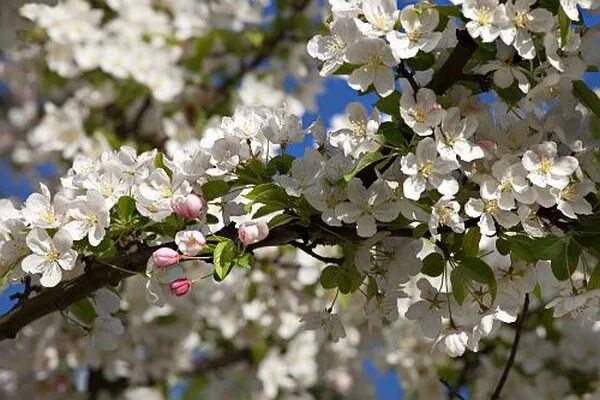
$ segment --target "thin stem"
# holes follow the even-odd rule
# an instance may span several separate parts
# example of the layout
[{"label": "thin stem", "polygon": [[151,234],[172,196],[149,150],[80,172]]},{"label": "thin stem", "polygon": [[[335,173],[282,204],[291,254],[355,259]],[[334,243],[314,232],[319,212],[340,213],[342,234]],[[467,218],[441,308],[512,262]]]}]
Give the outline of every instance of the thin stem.
[{"label": "thin stem", "polygon": [[327,310],[328,313],[331,313],[336,302],[339,294],[339,289],[337,289],[333,300],[330,306]]},{"label": "thin stem", "polygon": [[505,384],[511,369],[514,364],[515,358],[524,324],[529,305],[529,294],[527,293],[525,297],[521,314],[517,321],[516,326],[516,330],[514,339],[509,357],[506,364],[503,372],[490,399],[491,400],[498,400],[502,390]]},{"label": "thin stem", "polygon": [[411,86],[413,90],[413,94],[415,97],[420,88],[413,76],[406,68],[404,61],[401,61],[397,68],[400,75],[408,81]]},{"label": "thin stem", "polygon": [[325,263],[329,263],[340,264],[343,260],[342,258],[328,257],[322,256],[314,252],[310,246],[303,243],[294,241],[294,242],[289,243],[293,246],[301,250],[315,258]]}]

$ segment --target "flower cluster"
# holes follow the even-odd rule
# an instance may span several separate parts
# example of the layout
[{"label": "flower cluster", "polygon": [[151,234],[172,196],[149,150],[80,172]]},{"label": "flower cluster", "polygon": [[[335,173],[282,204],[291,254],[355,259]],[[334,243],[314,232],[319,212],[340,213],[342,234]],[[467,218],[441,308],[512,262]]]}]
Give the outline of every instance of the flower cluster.
[{"label": "flower cluster", "polygon": [[[275,398],[281,393],[304,392],[323,386],[344,397],[359,378],[362,359],[373,356],[380,365],[396,368],[413,392],[430,399],[442,394],[435,371],[447,369],[445,354],[469,365],[470,352],[486,351],[503,353],[510,336],[504,324],[513,324],[531,348],[557,343],[550,351],[516,359],[521,368],[511,382],[534,393],[598,393],[599,382],[591,378],[585,388],[562,369],[542,367],[565,358],[565,367],[593,377],[598,368],[598,328],[600,321],[600,255],[597,248],[600,169],[598,158],[600,99],[584,82],[584,73],[598,68],[598,31],[580,23],[580,10],[596,9],[600,3],[467,0],[441,6],[425,2],[399,7],[394,0],[330,0],[331,20],[302,50],[320,63],[320,76],[343,75],[351,88],[377,98],[371,108],[354,101],[327,127],[318,119],[306,127],[294,99],[251,76],[241,82],[239,99],[220,117],[222,102],[192,123],[185,100],[159,117],[170,136],[186,137],[143,152],[86,135],[87,127],[99,116],[93,110],[119,101],[113,92],[85,86],[60,106],[47,106],[41,121],[28,136],[34,148],[48,143],[73,163],[53,192],[44,184],[22,204],[0,200],[0,275],[5,283],[21,279],[43,288],[75,284],[105,269],[115,269],[103,283],[108,286],[131,275],[139,275],[114,290],[104,288],[69,306],[65,313],[90,333],[99,358],[117,347],[132,370],[121,374],[116,366],[105,367],[105,372],[149,383],[164,370],[159,359],[176,360],[178,372],[193,370],[189,359],[159,352],[165,335],[165,348],[208,351],[236,348],[257,354],[258,397]],[[45,29],[48,66],[63,77],[83,77],[96,68],[118,79],[128,78],[148,86],[157,100],[185,99],[186,79],[179,47],[169,37],[183,41],[227,24],[225,15],[238,15],[226,28],[235,30],[260,19],[260,2],[219,1],[220,6],[183,7],[184,2],[167,2],[170,13],[148,5],[125,5],[125,1],[108,1],[110,16],[80,0],[69,0],[56,7],[28,5],[21,11]],[[499,369],[494,357],[481,356],[481,381],[473,384],[474,393],[486,398]],[[566,337],[585,336],[585,342],[574,352]],[[313,141],[297,157],[289,152],[291,145]],[[292,68],[297,54],[292,51],[285,68],[274,62],[274,70]],[[214,16],[203,25],[188,13]],[[146,324],[157,329],[155,338],[143,336]],[[581,361],[584,350],[593,351],[588,364]],[[65,20],[78,19],[77,29],[66,27]],[[140,351],[124,350],[139,339]],[[371,346],[376,332],[383,346]],[[295,77],[309,72],[285,71]]]}]

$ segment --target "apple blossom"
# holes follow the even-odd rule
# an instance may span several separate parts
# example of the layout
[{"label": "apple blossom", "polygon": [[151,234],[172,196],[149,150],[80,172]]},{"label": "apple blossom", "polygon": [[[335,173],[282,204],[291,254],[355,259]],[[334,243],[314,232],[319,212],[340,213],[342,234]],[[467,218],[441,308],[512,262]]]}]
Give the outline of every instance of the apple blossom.
[{"label": "apple blossom", "polygon": [[72,239],[66,230],[60,230],[51,238],[45,230],[39,228],[35,228],[27,234],[26,242],[28,247],[33,253],[24,258],[21,263],[21,267],[24,272],[35,274],[41,273],[40,284],[45,287],[53,287],[57,285],[62,278],[62,270],[68,271],[73,269],[75,265],[77,257],[77,253],[72,249]]},{"label": "apple blossom", "polygon": [[383,98],[389,95],[394,91],[395,82],[391,67],[395,66],[396,62],[390,49],[386,42],[378,38],[366,38],[358,41],[348,48],[346,57],[349,63],[359,65],[350,75],[348,79],[348,83],[353,89],[366,91],[372,83],[377,91]]},{"label": "apple blossom", "polygon": [[181,278],[171,282],[169,285],[170,289],[172,295],[179,297],[183,296],[188,293],[192,285],[192,283],[189,279],[185,278]]},{"label": "apple blossom", "polygon": [[171,206],[174,213],[183,218],[190,219],[196,219],[205,208],[205,201],[200,197],[194,194],[187,194],[189,195],[174,197],[171,201]]},{"label": "apple blossom", "polygon": [[420,51],[428,53],[434,50],[442,37],[442,32],[434,32],[438,25],[439,21],[439,15],[437,10],[426,8],[418,12],[412,4],[402,9],[400,16],[400,20],[405,33],[393,31],[386,35],[393,53],[397,60],[413,58]]},{"label": "apple blossom", "polygon": [[412,93],[412,89],[408,91],[403,92],[400,103],[400,113],[404,121],[408,126],[412,128],[415,133],[421,136],[431,135],[433,128],[440,124],[444,115],[444,111],[437,102],[435,94],[431,89],[424,88],[419,90],[416,94]]},{"label": "apple blossom", "polygon": [[417,201],[429,185],[436,189],[443,195],[452,196],[458,191],[458,182],[452,177],[451,172],[459,167],[457,160],[446,160],[437,156],[436,142],[431,138],[425,138],[418,143],[416,150],[416,154],[410,153],[402,158],[402,172],[409,176],[403,183],[403,188],[405,196],[409,199]]},{"label": "apple blossom", "polygon": [[195,256],[201,252],[205,248],[206,244],[206,240],[203,234],[198,230],[186,230],[178,232],[175,236],[175,242],[178,246],[178,250],[185,256]]},{"label": "apple blossom", "polygon": [[269,228],[265,221],[259,220],[254,220],[252,221],[246,221],[239,225],[238,230],[238,237],[244,246],[248,246],[252,244],[257,243],[265,239],[269,234]]},{"label": "apple blossom", "polygon": [[163,268],[171,266],[180,262],[181,256],[178,252],[170,248],[166,247],[163,247],[156,250],[152,255],[152,260],[154,264],[157,268]]}]

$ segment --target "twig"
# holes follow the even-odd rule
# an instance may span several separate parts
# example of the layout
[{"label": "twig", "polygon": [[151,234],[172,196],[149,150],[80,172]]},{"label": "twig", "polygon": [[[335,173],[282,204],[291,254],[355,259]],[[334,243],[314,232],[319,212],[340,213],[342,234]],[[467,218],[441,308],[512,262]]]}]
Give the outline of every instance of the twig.
[{"label": "twig", "polygon": [[329,263],[340,264],[343,260],[343,258],[339,258],[322,256],[316,253],[312,249],[312,247],[304,243],[295,241],[290,243],[293,246],[299,249],[313,257],[325,263]]},{"label": "twig", "polygon": [[466,400],[459,392],[458,394],[458,389],[454,389],[447,381],[441,378],[440,377],[440,381],[448,390],[448,399],[451,400],[455,398],[457,398],[460,400]]},{"label": "twig", "polygon": [[514,339],[509,357],[506,364],[503,372],[490,399],[495,400],[499,399],[499,397],[508,377],[510,371],[514,363],[520,339],[529,305],[529,294],[527,293],[525,297],[521,314],[517,321],[516,326],[516,330]]},{"label": "twig", "polygon": [[410,84],[412,89],[413,89],[413,94],[415,97],[420,88],[413,76],[406,68],[406,66],[403,60],[399,62],[401,63],[397,66],[397,69],[401,76],[407,80]]}]

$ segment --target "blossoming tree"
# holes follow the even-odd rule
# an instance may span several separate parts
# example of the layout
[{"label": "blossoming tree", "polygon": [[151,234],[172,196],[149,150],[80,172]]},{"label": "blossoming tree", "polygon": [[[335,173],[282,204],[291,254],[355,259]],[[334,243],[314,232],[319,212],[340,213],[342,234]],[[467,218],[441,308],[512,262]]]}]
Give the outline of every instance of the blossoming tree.
[{"label": "blossoming tree", "polygon": [[[374,399],[374,390],[362,371],[365,358],[399,374],[405,392],[418,399],[455,398],[598,398],[600,394],[600,159],[600,100],[583,75],[598,72],[600,31],[593,23],[599,0],[472,0],[398,5],[395,0],[331,0],[324,5],[308,0],[161,0],[64,0],[55,5],[27,4],[19,12],[33,23],[3,65],[11,95],[3,103],[2,145],[23,168],[50,159],[62,171],[60,180],[44,183],[23,202],[0,199],[0,288],[19,284],[14,306],[0,317],[0,392],[3,398],[167,398],[175,388],[186,398]],[[335,76],[375,102],[351,102],[330,127],[319,119],[303,125],[301,116],[313,109],[324,77]],[[291,144],[313,142],[298,156]]]}]

